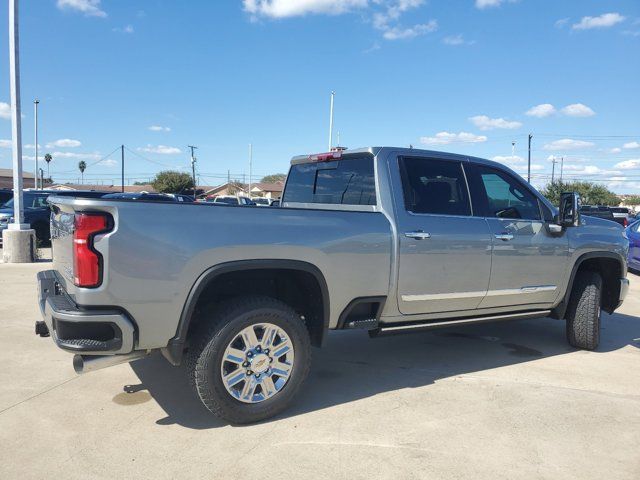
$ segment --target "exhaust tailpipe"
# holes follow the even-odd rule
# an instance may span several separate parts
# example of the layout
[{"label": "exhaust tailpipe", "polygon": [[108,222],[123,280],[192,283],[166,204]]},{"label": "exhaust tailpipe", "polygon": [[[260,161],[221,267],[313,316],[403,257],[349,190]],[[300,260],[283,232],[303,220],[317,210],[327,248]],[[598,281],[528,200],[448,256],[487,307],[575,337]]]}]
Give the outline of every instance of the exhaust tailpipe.
[{"label": "exhaust tailpipe", "polygon": [[128,354],[118,355],[83,355],[75,354],[73,360],[73,365],[74,369],[77,374],[82,374],[112,366],[133,361],[147,356],[150,352],[148,349],[143,351],[136,351]]}]

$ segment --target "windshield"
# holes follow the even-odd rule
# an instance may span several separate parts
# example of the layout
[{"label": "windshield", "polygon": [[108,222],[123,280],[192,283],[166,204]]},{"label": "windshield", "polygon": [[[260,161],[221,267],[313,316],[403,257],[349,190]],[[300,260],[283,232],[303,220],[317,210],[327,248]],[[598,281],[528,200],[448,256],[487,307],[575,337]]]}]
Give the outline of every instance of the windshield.
[{"label": "windshield", "polygon": [[[25,209],[42,208],[48,208],[47,199],[49,194],[44,195],[42,194],[36,194],[25,192],[23,194],[23,203]],[[13,208],[14,204],[13,197],[3,205],[2,208]]]}]

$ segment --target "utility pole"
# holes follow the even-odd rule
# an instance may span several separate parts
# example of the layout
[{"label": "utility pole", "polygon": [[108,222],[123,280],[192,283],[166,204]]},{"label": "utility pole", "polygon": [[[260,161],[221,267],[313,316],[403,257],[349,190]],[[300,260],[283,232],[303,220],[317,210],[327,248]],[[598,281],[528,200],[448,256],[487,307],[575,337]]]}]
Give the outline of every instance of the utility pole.
[{"label": "utility pole", "polygon": [[563,178],[563,166],[564,156],[561,157],[560,181],[562,184]]},{"label": "utility pole", "polygon": [[331,151],[333,144],[333,140],[332,138],[333,134],[333,130],[334,108],[334,102],[335,92],[333,91],[331,92],[330,103],[330,111],[329,132],[329,151]]},{"label": "utility pole", "polygon": [[227,184],[229,185],[231,182],[230,174],[230,170],[228,170],[227,177]]},{"label": "utility pole", "polygon": [[124,145],[121,145],[121,190],[124,194],[125,190],[125,160],[124,149]]},{"label": "utility pole", "polygon": [[532,134],[529,134],[528,137],[528,174],[527,179],[528,183],[530,183],[531,173],[531,146]]},{"label": "utility pole", "polygon": [[551,181],[552,185],[554,183],[555,167],[556,163],[558,163],[558,162],[555,156],[554,156],[552,160],[552,177]]},{"label": "utility pole", "polygon": [[191,152],[191,159],[192,175],[193,187],[194,199],[195,199],[197,195],[196,184],[196,179],[195,168],[196,158],[193,151],[199,147],[189,145],[188,148],[190,148]]},{"label": "utility pole", "polygon": [[249,176],[248,193],[248,197],[251,198],[252,178],[252,145],[250,142],[249,147]]},{"label": "utility pole", "polygon": [[44,186],[44,172],[42,168],[39,169],[40,179],[40,186],[42,190]]},{"label": "utility pole", "polygon": [[[35,186],[36,190],[38,187],[38,179],[37,181],[38,175],[38,108],[39,100],[35,98],[34,103],[34,115],[35,137],[35,168],[34,172]],[[44,187],[41,181],[41,189]]]}]

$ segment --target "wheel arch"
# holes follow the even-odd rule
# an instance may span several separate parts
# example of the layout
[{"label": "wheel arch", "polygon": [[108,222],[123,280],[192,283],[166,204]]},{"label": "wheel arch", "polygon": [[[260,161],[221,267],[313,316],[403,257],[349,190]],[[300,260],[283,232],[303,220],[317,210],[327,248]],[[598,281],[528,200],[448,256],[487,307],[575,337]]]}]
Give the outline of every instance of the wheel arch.
[{"label": "wheel arch", "polygon": [[329,294],[325,277],[318,267],[310,263],[303,261],[280,259],[255,259],[227,262],[213,266],[204,271],[193,284],[186,299],[182,309],[175,335],[162,350],[163,355],[174,365],[180,365],[194,316],[196,312],[196,308],[207,288],[229,275],[249,275],[259,272],[263,274],[270,272],[284,272],[303,274],[307,276],[307,282],[312,277],[321,299],[318,299],[319,319],[312,325],[306,324],[310,331],[313,346],[321,346],[329,326],[330,313]]},{"label": "wheel arch", "polygon": [[620,288],[620,279],[624,277],[625,273],[625,259],[620,255],[614,252],[608,251],[595,251],[582,254],[573,265],[567,286],[563,297],[559,304],[552,311],[551,318],[563,319],[568,305],[577,273],[582,270],[587,269],[600,273],[603,279],[602,308],[606,313],[612,313],[618,307]]}]

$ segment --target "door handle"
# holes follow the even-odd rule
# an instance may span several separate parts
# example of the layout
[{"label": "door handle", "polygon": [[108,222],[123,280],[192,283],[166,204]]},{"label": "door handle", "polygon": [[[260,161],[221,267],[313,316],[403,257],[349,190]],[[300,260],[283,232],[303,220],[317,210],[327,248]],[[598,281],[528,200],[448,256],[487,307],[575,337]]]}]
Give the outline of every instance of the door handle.
[{"label": "door handle", "polygon": [[432,236],[429,233],[421,231],[414,231],[410,232],[405,232],[405,237],[410,238],[412,238],[418,240],[428,239]]},{"label": "door handle", "polygon": [[494,235],[496,239],[506,241],[512,240],[514,237],[514,235],[510,233],[501,233],[503,234],[498,234]]}]

